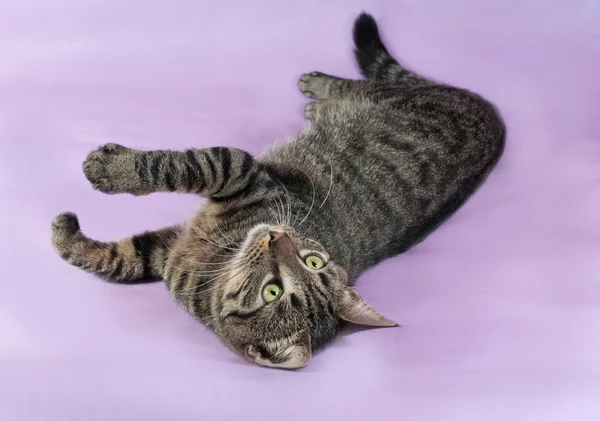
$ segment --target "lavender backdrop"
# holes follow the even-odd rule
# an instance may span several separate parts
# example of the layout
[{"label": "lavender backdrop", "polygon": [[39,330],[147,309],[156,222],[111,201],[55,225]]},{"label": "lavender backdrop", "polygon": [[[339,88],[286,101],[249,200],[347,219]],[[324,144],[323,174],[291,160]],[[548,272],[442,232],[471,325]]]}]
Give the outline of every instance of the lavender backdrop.
[{"label": "lavender backdrop", "polygon": [[[600,87],[600,7],[598,1],[362,0],[242,1],[140,0],[3,0],[0,4],[0,260],[0,420],[22,421],[307,420],[528,420],[600,420]],[[85,232],[97,239],[113,239],[183,220],[200,203],[195,197],[156,195],[144,198],[103,195],[91,189],[79,168],[88,151],[109,140],[140,148],[177,148],[225,145],[243,147],[254,153],[302,127],[304,100],[295,85],[301,72],[319,70],[346,77],[358,77],[351,51],[351,23],[363,8],[376,15],[391,51],[412,67],[429,76],[478,91],[497,103],[506,119],[510,135],[504,159],[481,191],[454,217],[423,244],[369,272],[358,281],[359,292],[404,326],[400,329],[348,332],[302,371],[293,373],[251,367],[225,349],[215,337],[175,306],[161,284],[127,287],[108,285],[63,263],[51,250],[48,231],[53,215],[65,210],[78,212]]]}]

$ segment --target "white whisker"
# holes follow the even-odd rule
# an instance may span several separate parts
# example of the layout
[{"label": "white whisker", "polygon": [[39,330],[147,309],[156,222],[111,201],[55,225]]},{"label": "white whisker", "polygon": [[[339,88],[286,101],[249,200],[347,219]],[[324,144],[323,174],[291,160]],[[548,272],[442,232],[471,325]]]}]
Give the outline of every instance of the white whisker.
[{"label": "white whisker", "polygon": [[239,252],[241,250],[238,248],[233,248],[223,245],[218,244],[202,236],[202,234],[197,227],[193,227],[194,230],[201,240],[205,241],[217,247],[230,250],[235,252]]},{"label": "white whisker", "polygon": [[[218,287],[221,283],[219,282],[212,287],[204,290],[198,291],[199,289],[208,284],[214,282],[218,279],[228,274],[229,273],[225,273],[196,285],[192,288],[188,289],[189,290],[184,293],[180,295],[185,296],[195,296],[209,292],[211,292]],[[236,276],[247,268],[243,267],[236,271],[228,280]]]},{"label": "white whisker", "polygon": [[287,204],[287,214],[286,225],[290,226],[291,222],[291,198],[288,190],[286,186],[278,179],[279,182],[285,191],[285,196]]},{"label": "white whisker", "polygon": [[284,215],[285,211],[285,207],[284,206],[283,201],[279,193],[279,189],[277,186],[273,191],[277,196],[278,201],[277,203],[278,207],[277,208],[279,213],[279,205],[281,205],[281,209],[280,216],[278,220],[278,225],[282,225],[284,221],[285,216]]},{"label": "white whisker", "polygon": [[309,179],[311,183],[313,192],[313,197],[311,205],[307,214],[304,218],[298,225],[298,227],[307,219],[311,212],[313,208],[316,197],[316,190],[313,182],[310,176],[304,171],[300,169]]},{"label": "white whisker", "polygon": [[[268,208],[275,220],[276,225],[282,225],[284,221],[284,213],[285,209],[279,193],[277,189],[269,189],[266,185],[262,184],[269,194],[270,195],[269,200],[276,203],[275,204],[277,208],[275,214],[271,207]],[[274,181],[271,177],[271,181],[275,182]]]},{"label": "white whisker", "polygon": [[214,256],[225,257],[230,258],[221,262],[208,262],[196,260],[185,256],[179,253],[175,253],[171,250],[168,250],[167,252],[169,256],[173,256],[188,262],[194,265],[220,266],[225,266],[237,260],[241,260],[243,258],[236,254],[217,254],[213,253],[208,256]]},{"label": "white whisker", "polygon": [[211,274],[209,275],[224,273],[229,271],[238,267],[244,263],[243,261],[239,261],[229,267],[217,269],[216,270],[204,271],[196,269],[188,269],[177,266],[172,264],[168,262],[165,262],[165,266],[175,269],[183,273],[198,275]]},{"label": "white whisker", "polygon": [[236,246],[241,247],[241,245],[240,243],[233,240],[226,235],[225,235],[221,229],[219,224],[215,222],[215,225],[220,234],[227,240],[231,243]]},{"label": "white whisker", "polygon": [[327,194],[325,198],[322,202],[319,207],[319,209],[321,209],[327,200],[332,190],[333,182],[333,168],[331,162],[332,161],[329,162],[330,166],[330,185]]}]

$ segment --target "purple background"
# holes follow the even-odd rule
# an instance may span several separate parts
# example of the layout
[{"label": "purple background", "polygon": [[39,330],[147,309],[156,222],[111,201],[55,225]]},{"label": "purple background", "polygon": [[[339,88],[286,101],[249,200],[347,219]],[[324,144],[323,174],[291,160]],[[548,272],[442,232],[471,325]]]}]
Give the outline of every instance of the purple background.
[{"label": "purple background", "polygon": [[[598,1],[364,0],[237,1],[3,0],[0,5],[0,252],[2,267],[0,302],[0,421],[233,420],[498,420],[600,420],[600,75],[600,6]],[[357,290],[403,328],[348,332],[300,372],[285,372],[252,367],[225,349],[218,339],[174,305],[162,284],[127,287],[109,285],[62,262],[50,249],[49,222],[60,211],[77,211],[86,234],[107,241],[183,220],[201,203],[194,197],[155,195],[148,197],[107,196],[91,190],[80,169],[87,152],[109,140],[139,148],[178,148],[231,144],[258,153],[273,141],[300,130],[305,100],[295,86],[300,73],[317,70],[347,77],[359,76],[351,52],[351,23],[362,8],[375,14],[390,50],[411,67],[431,77],[478,91],[496,103],[505,115],[509,133],[505,156],[485,186],[448,222],[421,245],[363,275]]]}]

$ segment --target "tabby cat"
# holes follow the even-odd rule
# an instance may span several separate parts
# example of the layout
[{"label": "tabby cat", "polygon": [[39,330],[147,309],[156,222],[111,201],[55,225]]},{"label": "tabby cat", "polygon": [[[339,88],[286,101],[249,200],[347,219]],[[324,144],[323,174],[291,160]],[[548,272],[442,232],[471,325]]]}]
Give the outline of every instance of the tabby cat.
[{"label": "tabby cat", "polygon": [[374,327],[391,327],[397,324],[372,308],[351,288],[359,274],[383,260],[401,253],[423,239],[465,201],[484,180],[502,154],[506,128],[493,105],[472,92],[436,83],[406,69],[390,56],[381,40],[373,16],[363,13],[354,22],[355,55],[366,80],[348,80],[314,72],[301,76],[298,88],[313,101],[306,106],[305,115],[310,124],[293,139],[255,158],[241,149],[222,147],[200,149],[141,151],[110,143],[89,154],[82,169],[94,188],[108,194],[127,193],[139,196],[157,192],[193,193],[209,199],[186,224],[145,233],[115,242],[99,242],[85,236],[74,213],[59,214],[52,223],[52,243],[60,256],[73,265],[117,283],[130,284],[149,279],[162,279],[177,302],[197,319],[212,329],[233,351],[262,366],[293,369],[308,365],[313,351],[324,346],[336,336],[344,321]]}]

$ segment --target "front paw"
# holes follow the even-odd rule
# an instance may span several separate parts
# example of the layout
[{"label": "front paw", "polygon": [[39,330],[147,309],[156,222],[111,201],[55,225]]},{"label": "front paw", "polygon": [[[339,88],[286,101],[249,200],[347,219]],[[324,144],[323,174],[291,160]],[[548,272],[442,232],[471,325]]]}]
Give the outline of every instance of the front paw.
[{"label": "front paw", "polygon": [[94,151],[89,154],[83,164],[83,172],[94,188],[104,193],[111,194],[130,192],[137,187],[134,179],[131,175],[134,165],[136,151],[117,144],[107,144]]},{"label": "front paw", "polygon": [[55,217],[51,226],[51,239],[54,248],[60,256],[66,259],[70,256],[70,251],[75,244],[80,240],[80,227],[78,219],[74,213],[68,212],[64,212]]}]

